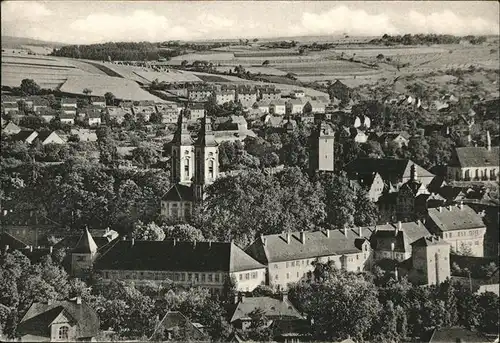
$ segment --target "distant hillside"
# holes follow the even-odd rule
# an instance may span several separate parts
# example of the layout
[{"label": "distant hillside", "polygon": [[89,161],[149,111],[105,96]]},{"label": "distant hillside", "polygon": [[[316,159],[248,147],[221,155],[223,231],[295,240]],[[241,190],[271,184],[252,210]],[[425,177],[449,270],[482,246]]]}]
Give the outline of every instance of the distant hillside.
[{"label": "distant hillside", "polygon": [[55,42],[50,42],[39,40],[28,38],[21,37],[5,36],[1,36],[1,48],[22,49],[23,44],[24,45],[52,47],[51,48],[61,47],[67,45],[67,44]]}]

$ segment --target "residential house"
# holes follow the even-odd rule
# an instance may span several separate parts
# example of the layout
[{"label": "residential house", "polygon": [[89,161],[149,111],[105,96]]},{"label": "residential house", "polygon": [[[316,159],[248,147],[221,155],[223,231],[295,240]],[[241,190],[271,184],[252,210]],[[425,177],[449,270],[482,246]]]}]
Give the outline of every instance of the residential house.
[{"label": "residential house", "polygon": [[139,102],[135,102],[133,107],[132,108],[133,115],[134,115],[137,120],[141,115],[143,117],[144,121],[148,122],[150,119],[151,114],[156,113],[156,107],[154,101],[137,101]]},{"label": "residential house", "polygon": [[273,101],[280,100],[281,98],[281,92],[279,89],[268,87],[264,87],[266,88],[259,88],[259,100],[268,101]]},{"label": "residential house", "polygon": [[12,135],[12,140],[15,141],[21,141],[26,143],[27,144],[32,144],[35,139],[38,135],[38,132],[33,130],[22,130],[16,134]]},{"label": "residential house", "polygon": [[186,116],[187,115],[190,121],[196,121],[205,117],[205,107],[203,103],[192,103],[188,105]]},{"label": "residential house", "polygon": [[212,95],[213,91],[211,88],[207,87],[196,87],[198,88],[190,89],[188,91],[188,97],[189,101],[196,102],[205,102],[209,100]]},{"label": "residential house", "polygon": [[55,132],[57,131],[40,131],[35,139],[40,141],[42,145],[53,144],[64,144],[66,143],[64,139]]},{"label": "residential house", "polygon": [[[498,261],[498,257],[492,257],[488,258],[484,257],[467,256],[454,254],[450,254],[450,264],[452,267],[452,280],[461,283],[466,286],[471,288],[474,293],[479,294],[486,292],[492,292],[499,295],[499,270],[497,266]],[[494,266],[494,270],[489,269]]]},{"label": "residential house", "polygon": [[304,110],[304,107],[305,103],[302,98],[297,98],[295,99],[289,99],[286,103],[286,114],[302,114]]},{"label": "residential house", "polygon": [[290,93],[290,94],[292,98],[296,99],[303,98],[305,97],[305,93],[304,90],[298,89],[294,90]]},{"label": "residential house", "polygon": [[[191,342],[203,341],[207,342],[210,341],[209,336],[201,330],[196,324],[191,321],[179,311],[168,311],[155,328],[153,333],[149,340],[152,341],[166,341],[183,339],[187,339]],[[181,332],[183,336],[178,336]]]},{"label": "residential house", "polygon": [[21,132],[21,128],[17,125],[11,121],[10,121],[3,127],[2,132],[3,134],[8,135],[13,135],[18,133]]},{"label": "residential house", "polygon": [[286,113],[286,105],[284,101],[280,100],[271,100],[269,104],[269,110],[270,114],[277,116],[280,115],[285,115]]},{"label": "residential house", "polygon": [[33,112],[37,114],[39,114],[41,110],[46,110],[50,108],[50,106],[49,101],[41,97],[33,97],[31,98],[32,102],[32,106],[31,107]]},{"label": "residential house", "polygon": [[[494,342],[492,339],[477,331],[473,331],[469,329],[462,327],[437,327],[430,330],[422,335],[420,341],[423,343],[451,343],[456,342],[479,343],[483,343]],[[494,341],[498,343],[498,340]]]},{"label": "residential house", "polygon": [[17,107],[19,101],[23,99],[19,96],[6,95],[2,94],[1,99],[1,104],[4,105],[14,105]]},{"label": "residential house", "polygon": [[314,100],[310,100],[305,104],[303,109],[304,113],[325,113],[326,109],[326,104],[322,102]]},{"label": "residential house", "polygon": [[50,108],[42,108],[38,110],[37,115],[41,117],[44,121],[48,123],[49,122],[56,117],[57,113],[57,111]]},{"label": "residential house", "polygon": [[364,236],[362,229],[347,229],[343,230],[327,230],[311,232],[307,231],[293,232],[285,232],[280,234],[264,235],[257,239],[245,250],[248,254],[267,267],[269,285],[279,289],[287,289],[289,283],[305,280],[309,277],[309,272],[314,271],[314,261],[324,262],[333,261],[337,267],[350,271],[363,271],[368,267],[370,259],[371,249],[368,241],[370,233],[367,229]]},{"label": "residential house", "polygon": [[73,135],[77,136],[79,141],[82,142],[96,142],[97,138],[96,131],[87,129],[80,128],[78,129],[71,129],[70,134]]},{"label": "residential house", "polygon": [[227,278],[234,278],[236,282],[236,290],[241,291],[251,291],[261,284],[265,284],[266,276],[266,267],[255,260],[232,242],[180,242],[176,240],[152,241],[141,241],[133,240],[118,240],[98,258],[94,266],[94,270],[98,271],[105,281],[116,280],[129,280],[139,284],[146,281],[158,283],[167,283],[182,286],[197,286],[208,288],[213,293],[222,293]]},{"label": "residential house", "polygon": [[500,150],[498,146],[494,147],[491,146],[491,139],[488,131],[487,136],[487,147],[457,147],[453,150],[451,159],[448,166],[447,174],[449,180],[463,181],[497,181],[500,167],[499,158]]},{"label": "residential house", "polygon": [[352,95],[352,92],[350,88],[340,81],[336,80],[334,83],[329,86],[328,87],[328,93],[331,99],[335,98],[339,99],[343,102],[345,102],[349,101]]},{"label": "residential house", "polygon": [[384,181],[380,174],[376,172],[370,174],[365,174],[351,180],[358,182],[360,186],[364,188],[367,192],[368,199],[373,202],[377,202],[382,195],[384,191],[385,187]]},{"label": "residential house", "polygon": [[217,105],[222,105],[229,102],[234,102],[236,98],[236,94],[234,90],[221,90],[219,91],[215,91],[213,94],[215,101]]},{"label": "residential house", "polygon": [[104,108],[106,107],[106,100],[104,96],[91,96],[90,98],[90,102],[92,106],[94,106]]},{"label": "residential house", "polygon": [[261,112],[265,114],[270,112],[270,100],[262,100],[253,104],[253,108],[259,109]]},{"label": "residential house", "polygon": [[411,220],[415,220],[424,216],[425,216],[427,208],[427,198],[431,195],[427,188],[418,178],[416,165],[412,165],[410,168],[410,180],[402,184],[400,187],[396,197],[396,215],[397,219],[406,221]]},{"label": "residential house", "polygon": [[428,236],[419,239],[411,244],[412,253],[410,258],[400,263],[397,269],[400,276],[407,276],[409,281],[418,285],[433,285],[442,283],[451,276],[450,263],[450,245],[440,237]]},{"label": "residential house", "polygon": [[2,103],[2,114],[6,115],[7,114],[17,114],[20,112],[19,109],[18,104]]},{"label": "residential house", "polygon": [[241,103],[241,104],[244,108],[248,108],[252,107],[255,102],[257,102],[257,91],[254,89],[247,87],[239,87],[236,94],[236,101]]},{"label": "residential house", "polygon": [[105,111],[109,116],[110,120],[116,120],[117,123],[120,124],[125,120],[125,116],[128,115],[132,118],[133,116],[133,112],[131,107],[125,107],[107,106]]},{"label": "residential house", "polygon": [[213,132],[214,134],[214,138],[216,143],[219,144],[224,141],[230,141],[232,142],[239,141],[243,143],[249,137],[254,138],[258,136],[251,130],[240,131],[240,130],[236,128],[237,129],[231,130],[217,130]]},{"label": "residential house", "polygon": [[46,341],[56,342],[59,341],[92,341],[99,333],[100,322],[97,314],[91,307],[86,304],[79,297],[74,299],[66,301],[57,301],[37,302],[33,302],[20,321],[16,331],[19,336],[21,342]]},{"label": "residential house", "polygon": [[363,131],[357,128],[353,127],[349,128],[347,127],[343,127],[344,132],[346,137],[351,140],[358,143],[366,143],[368,139],[368,135]]},{"label": "residential house", "polygon": [[69,113],[68,111],[64,110],[64,112],[59,114],[59,118],[62,124],[64,124],[73,125],[75,121],[76,111],[75,109],[75,114]]},{"label": "residential house", "polygon": [[174,184],[163,196],[161,200],[161,215],[167,218],[177,219],[181,219],[185,220],[190,218],[193,210],[192,206],[195,200],[194,197],[194,192],[192,187],[186,185],[180,184]]},{"label": "residential house", "polygon": [[61,101],[61,107],[62,111],[66,114],[73,115],[73,117],[76,116],[77,106],[77,99],[75,98],[62,98]]},{"label": "residential house", "polygon": [[408,146],[409,140],[409,136],[410,135],[405,132],[382,132],[378,138],[378,142],[383,146],[387,146],[390,144],[394,144],[398,146],[400,148],[404,146]]},{"label": "residential house", "polygon": [[97,111],[93,110],[89,110],[86,114],[85,119],[86,124],[90,126],[91,127],[95,126],[99,126],[101,123],[101,113]]},{"label": "residential house", "polygon": [[441,207],[428,209],[428,217],[426,221],[426,225],[430,232],[440,237],[449,244],[454,251],[459,253],[464,252],[480,257],[484,256],[484,239],[486,231],[486,227],[481,215],[475,212],[469,205],[460,204],[458,205],[450,205],[446,207]]},{"label": "residential house", "polygon": [[386,259],[395,260],[401,262],[412,257],[412,248],[411,244],[423,237],[427,237],[431,234],[421,221],[411,222],[403,222],[400,221],[394,224],[390,223],[382,225],[377,225],[371,235],[370,240],[373,251],[373,257],[375,261]]},{"label": "residential house", "polygon": [[83,232],[74,248],[71,252],[71,275],[80,278],[88,276],[90,270],[91,270],[94,263],[98,255],[98,246],[89,231],[87,227],[86,227]]},{"label": "residential house", "polygon": [[166,103],[164,104],[157,104],[156,107],[157,112],[161,115],[161,122],[165,124],[174,124],[178,122],[179,116],[179,112],[178,105],[175,103]]}]

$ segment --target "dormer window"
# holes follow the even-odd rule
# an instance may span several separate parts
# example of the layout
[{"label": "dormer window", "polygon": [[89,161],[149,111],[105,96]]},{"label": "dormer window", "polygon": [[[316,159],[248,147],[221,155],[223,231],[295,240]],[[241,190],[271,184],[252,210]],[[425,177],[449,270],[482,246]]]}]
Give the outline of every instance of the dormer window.
[{"label": "dormer window", "polygon": [[61,340],[67,340],[69,337],[69,327],[67,326],[61,326],[58,331],[58,339]]}]

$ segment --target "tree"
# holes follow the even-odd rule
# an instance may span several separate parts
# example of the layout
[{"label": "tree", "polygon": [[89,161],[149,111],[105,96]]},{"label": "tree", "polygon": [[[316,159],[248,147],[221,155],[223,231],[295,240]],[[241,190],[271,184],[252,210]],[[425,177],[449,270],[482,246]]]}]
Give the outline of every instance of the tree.
[{"label": "tree", "polygon": [[104,95],[106,101],[106,105],[110,106],[114,106],[115,100],[116,99],[113,93],[109,92],[106,92]]},{"label": "tree", "polygon": [[479,329],[486,333],[498,333],[499,321],[499,297],[494,293],[490,292],[480,293],[478,300],[479,324]]},{"label": "tree", "polygon": [[205,241],[202,231],[188,224],[179,224],[172,226],[163,226],[162,228],[165,234],[165,239],[176,239],[180,241]]},{"label": "tree", "polygon": [[354,215],[356,212],[355,204],[356,194],[350,185],[346,175],[343,173],[337,176],[337,175],[323,173],[318,175],[318,179],[321,184],[324,191],[324,197],[323,201],[326,206],[326,225],[342,229],[345,228],[354,226]]},{"label": "tree", "polygon": [[373,225],[377,223],[379,218],[379,213],[378,206],[373,202],[368,199],[367,192],[363,188],[359,188],[356,190],[355,207],[356,211],[355,212],[354,221],[354,225],[359,226],[368,226]]},{"label": "tree", "polygon": [[92,93],[92,90],[88,88],[84,88],[82,92],[86,95],[88,96],[89,95]]},{"label": "tree", "polygon": [[150,144],[140,143],[141,144],[132,151],[132,160],[141,165],[143,168],[148,169],[152,165],[156,163],[160,157],[160,154],[156,148]]},{"label": "tree", "polygon": [[114,140],[111,135],[111,131],[109,127],[105,126],[100,126],[96,131],[96,133],[98,140],[97,140],[99,148],[100,158],[100,162],[105,165],[111,165],[116,161],[118,157],[116,144]]},{"label": "tree", "polygon": [[146,225],[140,221],[134,224],[132,235],[133,238],[139,240],[163,241],[165,237],[165,233],[159,226],[152,222]]},{"label": "tree", "polygon": [[39,85],[32,79],[23,79],[21,82],[20,89],[23,95],[37,95],[39,94],[41,89]]},{"label": "tree", "polygon": [[451,157],[452,145],[451,140],[442,136],[438,134],[435,134],[430,137],[429,144],[429,158],[431,166],[447,165]]}]

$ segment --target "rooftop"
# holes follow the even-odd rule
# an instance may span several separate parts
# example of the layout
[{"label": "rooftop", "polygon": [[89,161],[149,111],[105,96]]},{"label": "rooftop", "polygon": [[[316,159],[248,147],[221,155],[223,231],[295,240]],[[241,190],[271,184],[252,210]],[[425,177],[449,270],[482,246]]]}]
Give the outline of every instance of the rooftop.
[{"label": "rooftop", "polygon": [[454,205],[445,207],[431,208],[428,211],[429,219],[437,226],[439,230],[443,232],[457,230],[461,230],[479,228],[485,227],[482,217],[467,205]]},{"label": "rooftop", "polygon": [[500,151],[498,146],[493,147],[489,150],[485,147],[461,147],[455,148],[455,151],[452,155],[452,159],[449,164],[453,166],[468,167],[496,166],[499,166],[499,155]]},{"label": "rooftop", "polygon": [[245,318],[249,318],[249,314],[256,309],[260,309],[264,311],[266,317],[270,319],[280,318],[283,319],[287,318],[290,319],[300,319],[304,318],[300,314],[287,299],[277,299],[264,296],[266,297],[243,297],[238,303],[233,313],[230,322]]}]

